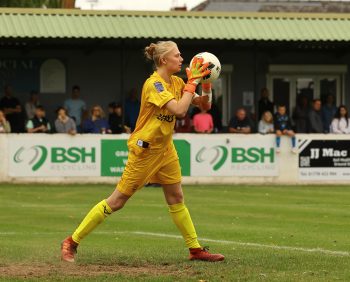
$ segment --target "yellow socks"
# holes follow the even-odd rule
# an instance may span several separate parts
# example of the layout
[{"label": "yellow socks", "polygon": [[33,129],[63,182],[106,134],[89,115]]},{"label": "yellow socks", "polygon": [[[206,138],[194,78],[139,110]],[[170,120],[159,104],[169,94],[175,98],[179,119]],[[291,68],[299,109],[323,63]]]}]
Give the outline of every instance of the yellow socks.
[{"label": "yellow socks", "polygon": [[186,244],[188,248],[199,248],[201,247],[198,242],[196,232],[192,221],[189,212],[184,203],[177,203],[179,204],[169,205],[169,211],[172,218],[174,222],[178,228],[181,232]]},{"label": "yellow socks", "polygon": [[106,200],[102,200],[102,201],[95,205],[86,216],[78,227],[75,231],[72,236],[73,241],[79,244],[81,240],[93,230],[109,215],[113,212],[112,210],[107,203]]}]

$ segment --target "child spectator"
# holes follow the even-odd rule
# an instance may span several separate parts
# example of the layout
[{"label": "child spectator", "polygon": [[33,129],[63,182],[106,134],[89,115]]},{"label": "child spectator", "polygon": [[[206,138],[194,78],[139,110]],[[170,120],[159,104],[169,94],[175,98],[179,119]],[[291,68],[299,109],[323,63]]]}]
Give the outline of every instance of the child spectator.
[{"label": "child spectator", "polygon": [[232,133],[244,133],[246,134],[251,133],[251,127],[250,122],[246,114],[246,112],[244,108],[241,108],[236,111],[236,115],[233,117],[231,119],[229,123],[229,132]]},{"label": "child spectator", "polygon": [[212,132],[214,128],[213,119],[211,115],[207,113],[207,111],[203,109],[202,108],[201,112],[195,115],[194,114],[193,121],[194,131],[197,133],[212,133]]},{"label": "child spectator", "polygon": [[73,119],[68,116],[67,115],[66,109],[62,107],[61,107],[56,111],[57,113],[57,118],[55,121],[55,128],[57,133],[67,133],[71,135],[75,135],[77,133],[76,126],[76,125]]},{"label": "child spectator", "polygon": [[280,145],[281,137],[282,135],[286,135],[290,137],[291,138],[292,146],[292,152],[295,153],[297,152],[296,145],[296,140],[294,131],[291,128],[291,124],[290,119],[287,113],[286,112],[286,106],[284,105],[279,105],[277,108],[277,112],[275,116],[275,121],[274,125],[276,132],[276,152],[279,153],[280,151]]},{"label": "child spectator", "polygon": [[330,133],[341,134],[350,134],[350,120],[348,116],[348,112],[346,107],[345,105],[341,105],[337,110],[337,111],[333,120],[330,126]]},{"label": "child spectator", "polygon": [[51,127],[49,122],[45,117],[46,114],[44,109],[42,106],[38,106],[35,111],[35,117],[27,121],[26,128],[28,133],[48,133],[51,131]]},{"label": "child spectator", "polygon": [[261,120],[259,121],[258,130],[259,133],[264,134],[274,133],[274,126],[272,113],[269,111],[265,111],[262,116]]},{"label": "child spectator", "polygon": [[102,109],[99,105],[95,105],[91,110],[91,117],[87,119],[83,122],[83,132],[86,133],[100,133],[104,134],[107,133],[111,133],[111,130],[109,129],[109,125],[107,121],[104,117],[104,113]]},{"label": "child spectator", "polygon": [[10,133],[11,131],[10,123],[6,120],[6,117],[3,111],[1,109],[0,112],[0,133]]}]

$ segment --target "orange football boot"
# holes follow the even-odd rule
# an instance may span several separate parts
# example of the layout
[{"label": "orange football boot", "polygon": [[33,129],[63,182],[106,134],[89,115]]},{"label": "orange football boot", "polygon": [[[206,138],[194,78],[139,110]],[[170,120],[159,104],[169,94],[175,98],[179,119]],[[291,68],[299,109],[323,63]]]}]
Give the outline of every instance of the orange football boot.
[{"label": "orange football boot", "polygon": [[197,260],[208,261],[213,262],[220,261],[224,260],[225,257],[221,254],[213,254],[209,253],[209,247],[204,247],[202,248],[190,248],[190,254],[189,259],[192,260]]},{"label": "orange football boot", "polygon": [[78,243],[74,242],[71,236],[70,236],[68,237],[62,241],[61,246],[61,259],[64,261],[73,263],[75,260],[74,261],[74,256],[77,252]]}]

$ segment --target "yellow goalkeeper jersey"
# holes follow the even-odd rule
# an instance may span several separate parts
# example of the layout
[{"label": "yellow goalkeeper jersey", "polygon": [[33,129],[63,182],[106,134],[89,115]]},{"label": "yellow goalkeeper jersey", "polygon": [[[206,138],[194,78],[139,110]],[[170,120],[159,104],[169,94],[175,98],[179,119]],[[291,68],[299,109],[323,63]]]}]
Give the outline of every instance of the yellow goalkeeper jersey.
[{"label": "yellow goalkeeper jersey", "polygon": [[149,143],[149,147],[151,150],[165,148],[172,140],[172,135],[176,120],[176,116],[169,112],[164,106],[168,102],[173,99],[180,100],[185,83],[180,77],[175,76],[171,76],[169,84],[165,82],[157,72],[154,72],[145,82],[143,86],[141,100],[141,105],[139,114],[134,131],[130,137],[128,142],[128,146],[137,145],[138,140]]}]

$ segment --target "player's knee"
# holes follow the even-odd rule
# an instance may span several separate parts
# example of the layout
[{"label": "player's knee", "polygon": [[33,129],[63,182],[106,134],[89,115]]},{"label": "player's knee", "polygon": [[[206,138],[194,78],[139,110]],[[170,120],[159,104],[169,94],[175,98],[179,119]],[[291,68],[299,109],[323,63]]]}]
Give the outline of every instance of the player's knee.
[{"label": "player's knee", "polygon": [[113,211],[114,212],[123,208],[126,202],[124,201],[122,201],[118,199],[111,201],[109,204],[110,207]]}]

